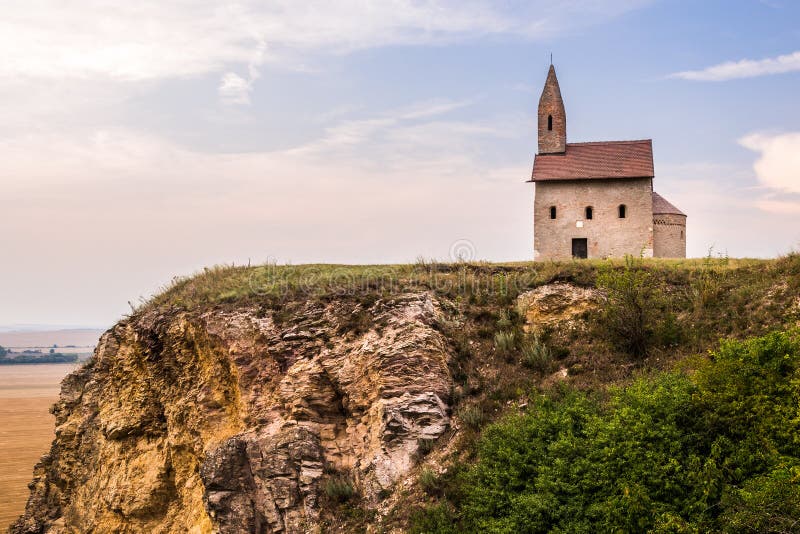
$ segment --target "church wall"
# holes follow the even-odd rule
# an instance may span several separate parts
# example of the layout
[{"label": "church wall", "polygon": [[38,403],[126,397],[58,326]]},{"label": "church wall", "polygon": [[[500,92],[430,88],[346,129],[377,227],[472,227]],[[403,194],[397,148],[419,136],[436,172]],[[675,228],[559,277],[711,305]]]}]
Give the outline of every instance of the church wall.
[{"label": "church wall", "polygon": [[675,214],[653,214],[653,224],[654,232],[653,236],[654,246],[654,256],[666,258],[686,258],[686,216]]},{"label": "church wall", "polygon": [[[535,184],[534,219],[534,257],[536,261],[572,259],[572,238],[587,238],[588,258],[620,257],[628,254],[649,257],[653,255],[652,178],[618,180],[614,179],[555,181],[540,181]],[[626,205],[626,218],[618,218],[618,207],[621,203]],[[586,206],[593,206],[593,219],[588,221],[585,217]],[[551,219],[549,214],[550,206],[557,206],[557,219]]]}]

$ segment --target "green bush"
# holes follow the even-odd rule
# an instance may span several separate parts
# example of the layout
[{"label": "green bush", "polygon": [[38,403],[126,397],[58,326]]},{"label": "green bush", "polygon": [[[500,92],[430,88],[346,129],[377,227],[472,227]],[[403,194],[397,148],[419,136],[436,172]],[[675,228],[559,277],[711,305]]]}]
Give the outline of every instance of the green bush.
[{"label": "green bush", "polygon": [[[557,397],[540,397],[526,414],[512,415],[484,429],[478,448],[478,463],[460,476],[455,518],[462,532],[495,532],[798,532],[800,507],[800,351],[796,334],[776,333],[743,342],[727,341],[693,374],[667,373],[651,378],[642,378],[627,387],[612,390],[609,400],[602,403],[569,389]],[[436,527],[450,510],[439,506],[424,518]]]},{"label": "green bush", "polygon": [[610,267],[605,268],[597,275],[597,286],[605,291],[607,299],[598,324],[601,330],[617,348],[635,357],[645,357],[652,342],[654,323],[653,316],[656,304],[654,300],[656,293],[652,275],[642,268],[641,261],[628,256],[623,270]]},{"label": "green bush", "polygon": [[411,515],[410,526],[409,530],[410,534],[455,534],[459,532],[455,524],[455,518],[452,509],[445,503],[439,503],[424,509],[415,510]]}]

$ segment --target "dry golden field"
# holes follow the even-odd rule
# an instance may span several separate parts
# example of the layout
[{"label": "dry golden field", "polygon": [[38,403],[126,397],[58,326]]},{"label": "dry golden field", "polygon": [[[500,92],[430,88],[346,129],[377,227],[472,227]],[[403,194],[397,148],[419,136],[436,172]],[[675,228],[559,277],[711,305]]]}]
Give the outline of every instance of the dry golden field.
[{"label": "dry golden field", "polygon": [[31,480],[33,467],[38,460],[48,449],[53,438],[54,417],[48,411],[57,398],[61,379],[76,368],[76,364],[40,364],[36,365],[8,365],[0,366],[0,526],[0,532],[4,532],[7,527],[23,510],[28,494],[27,483]]}]

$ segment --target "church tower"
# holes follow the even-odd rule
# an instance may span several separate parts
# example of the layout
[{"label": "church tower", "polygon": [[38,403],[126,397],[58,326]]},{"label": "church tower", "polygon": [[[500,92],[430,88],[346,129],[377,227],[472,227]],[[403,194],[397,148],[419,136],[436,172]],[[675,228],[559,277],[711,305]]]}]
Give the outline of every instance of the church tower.
[{"label": "church tower", "polygon": [[538,113],[538,154],[563,154],[566,150],[566,115],[559,85],[553,65],[551,64],[539,102]]}]

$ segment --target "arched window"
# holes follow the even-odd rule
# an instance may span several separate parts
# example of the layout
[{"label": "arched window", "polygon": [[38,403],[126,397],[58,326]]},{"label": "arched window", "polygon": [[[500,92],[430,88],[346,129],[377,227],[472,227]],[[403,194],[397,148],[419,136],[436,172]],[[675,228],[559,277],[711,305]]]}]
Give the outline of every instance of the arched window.
[{"label": "arched window", "polygon": [[593,219],[593,209],[591,206],[587,206],[585,209],[585,219],[589,220]]},{"label": "arched window", "polygon": [[551,206],[550,209],[550,218],[552,219],[556,219],[556,213],[557,215],[556,206]]},{"label": "arched window", "polygon": [[626,218],[626,205],[622,204],[618,206],[618,212],[619,218]]},{"label": "arched window", "polygon": [[548,131],[552,131],[553,127],[553,119],[552,115],[549,115],[548,118]]},{"label": "arched window", "polygon": [[684,238],[684,232],[682,229],[680,232],[680,237],[683,238]]}]

